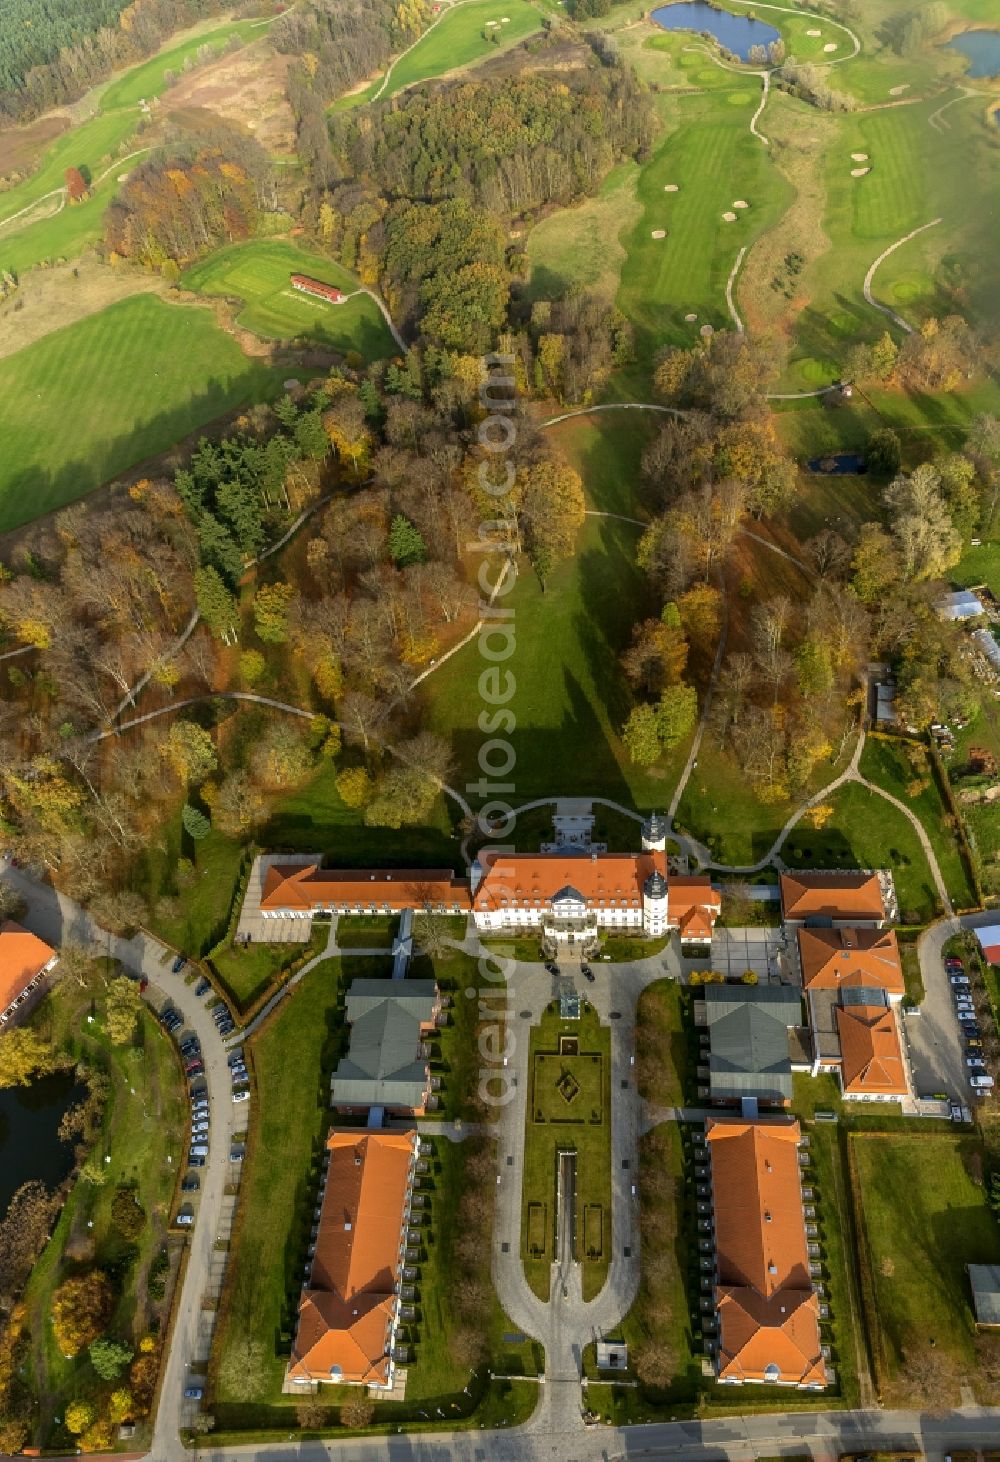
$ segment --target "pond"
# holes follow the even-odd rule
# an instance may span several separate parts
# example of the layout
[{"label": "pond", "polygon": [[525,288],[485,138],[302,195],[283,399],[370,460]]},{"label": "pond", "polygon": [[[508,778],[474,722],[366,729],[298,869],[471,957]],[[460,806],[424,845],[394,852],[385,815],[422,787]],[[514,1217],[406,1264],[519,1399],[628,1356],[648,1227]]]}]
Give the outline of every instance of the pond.
[{"label": "pond", "polygon": [[781,37],[779,31],[770,25],[744,15],[736,15],[716,8],[705,0],[682,0],[682,2],[659,7],[651,12],[653,21],[668,31],[685,30],[697,33],[708,32],[724,47],[744,61],[748,60],[751,47],[755,45],[767,46]]},{"label": "pond", "polygon": [[958,35],[949,42],[949,48],[957,50],[969,59],[970,63],[966,74],[971,78],[991,78],[1000,76],[1000,30],[969,30]]},{"label": "pond", "polygon": [[85,1096],[85,1089],[76,1079],[73,1071],[43,1077],[26,1087],[0,1089],[0,1220],[5,1216],[12,1196],[19,1187],[31,1180],[41,1180],[50,1190],[58,1186],[71,1170],[73,1158],[73,1145],[59,1141],[58,1131],[62,1115],[68,1107]]},{"label": "pond", "polygon": [[855,453],[840,453],[832,455],[808,460],[807,467],[810,472],[826,475],[860,475],[867,472],[867,467],[863,457]]}]

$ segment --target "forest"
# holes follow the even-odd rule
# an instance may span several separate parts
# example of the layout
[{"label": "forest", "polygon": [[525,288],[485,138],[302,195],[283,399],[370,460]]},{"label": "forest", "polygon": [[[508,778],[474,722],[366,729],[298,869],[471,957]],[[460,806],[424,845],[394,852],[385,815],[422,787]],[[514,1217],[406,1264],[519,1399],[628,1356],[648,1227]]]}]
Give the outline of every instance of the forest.
[{"label": "forest", "polygon": [[175,31],[226,8],[221,0],[133,0],[125,6],[118,0],[5,0],[0,37],[0,120],[21,121],[75,100],[115,70],[151,55]]}]

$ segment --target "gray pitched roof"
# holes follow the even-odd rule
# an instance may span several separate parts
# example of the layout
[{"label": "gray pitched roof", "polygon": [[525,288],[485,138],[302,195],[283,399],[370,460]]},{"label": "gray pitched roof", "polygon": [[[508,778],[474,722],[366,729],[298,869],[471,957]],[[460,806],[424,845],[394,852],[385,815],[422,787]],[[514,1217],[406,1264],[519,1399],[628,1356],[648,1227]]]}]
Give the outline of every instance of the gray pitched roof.
[{"label": "gray pitched roof", "polygon": [[432,1020],[437,991],[433,981],[360,980],[353,982],[347,1001],[347,1017],[352,1026],[348,1054],[340,1061],[331,1083],[331,1102],[336,1106],[386,1105],[418,1108],[423,1106],[428,1084],[427,1063],[420,1054],[421,1026]]},{"label": "gray pitched roof", "polygon": [[978,1324],[995,1326],[1000,1325],[1000,1266],[971,1264],[967,1266],[972,1288],[976,1317]]},{"label": "gray pitched roof", "polygon": [[709,1078],[711,1097],[716,1100],[735,1100],[747,1095],[774,1101],[791,1100],[792,1080],[788,1030],[801,1021],[801,1000],[798,992],[788,987],[774,986],[743,987],[707,986],[705,992],[710,1039]]}]

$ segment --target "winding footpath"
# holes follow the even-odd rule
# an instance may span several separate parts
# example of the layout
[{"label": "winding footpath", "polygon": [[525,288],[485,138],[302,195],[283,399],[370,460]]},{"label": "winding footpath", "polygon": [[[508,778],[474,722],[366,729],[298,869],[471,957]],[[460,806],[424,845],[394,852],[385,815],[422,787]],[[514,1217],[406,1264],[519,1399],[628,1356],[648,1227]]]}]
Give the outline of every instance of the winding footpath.
[{"label": "winding footpath", "polygon": [[747,245],[741,247],[728,277],[725,290],[727,305],[731,318],[738,333],[743,334],[745,327],[734,302],[733,289],[737,275],[747,252]]},{"label": "winding footpath", "polygon": [[872,292],[872,286],[876,272],[882,263],[897,250],[914,238],[941,223],[943,218],[939,217],[916,228],[884,249],[868,268],[863,285],[863,291],[866,302],[891,320],[902,330],[909,335],[914,333],[913,327],[895,311],[875,299]]}]

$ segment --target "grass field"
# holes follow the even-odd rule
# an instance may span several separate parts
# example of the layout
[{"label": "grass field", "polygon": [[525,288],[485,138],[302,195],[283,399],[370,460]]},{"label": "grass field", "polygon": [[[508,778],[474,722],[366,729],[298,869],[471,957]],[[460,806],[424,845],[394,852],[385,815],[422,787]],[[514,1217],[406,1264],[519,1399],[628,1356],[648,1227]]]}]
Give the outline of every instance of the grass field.
[{"label": "grass field", "polygon": [[145,458],[167,449],[191,431],[240,405],[278,394],[281,374],[258,361],[250,361],[204,310],[178,307],[148,296],[131,298],[56,332],[0,362],[0,394],[5,404],[4,454],[0,468],[0,530],[6,530],[77,499]]},{"label": "grass field", "polygon": [[[642,809],[665,804],[684,751],[679,747],[664,764],[646,771],[631,765],[617,735],[629,708],[617,660],[650,593],[634,559],[639,529],[610,519],[589,518],[581,531],[575,556],[557,566],[543,591],[528,567],[505,602],[514,609],[516,649],[509,664],[517,683],[511,707],[518,723],[510,739],[517,755],[512,803],[538,796],[596,794]],[[646,426],[631,419],[624,426],[605,417],[573,420],[552,433],[583,477],[589,500],[602,511],[636,513],[635,491]],[[446,662],[424,686],[432,728],[449,736],[462,773],[474,782],[482,736],[477,728],[475,687],[483,662],[474,642]]]},{"label": "grass field", "polygon": [[[377,78],[369,87],[339,99],[330,110],[337,111],[365,104],[379,94],[379,100],[388,99],[407,87],[492,57],[540,29],[542,25],[542,11],[528,0],[468,0],[449,10],[392,68],[387,86],[381,91],[383,78]],[[498,32],[498,40],[486,39],[487,32]],[[501,22],[494,27],[486,24],[490,21]]]},{"label": "grass field", "polygon": [[869,737],[862,755],[860,770],[864,776],[905,803],[921,822],[931,842],[943,877],[957,910],[976,908],[977,901],[955,837],[947,825],[950,814],[935,780],[929,760],[920,778],[928,783],[919,793],[913,794],[908,790],[916,776],[905,755],[905,742]]},{"label": "grass field", "polygon": [[[870,1283],[874,1293],[874,1307],[869,1314],[879,1379],[885,1387],[898,1377],[905,1348],[930,1344],[957,1368],[955,1383],[946,1389],[954,1395],[958,1380],[982,1392],[975,1363],[974,1334],[966,1265],[1000,1263],[1000,1229],[987,1206],[982,1183],[984,1152],[975,1138],[946,1136],[856,1135],[851,1140],[859,1186]],[[942,1394],[939,1401],[947,1404],[952,1395]]]},{"label": "grass field", "polygon": [[[579,1021],[561,1020],[556,1007],[546,1012],[539,1026],[531,1030],[531,1069],[525,1139],[522,1226],[522,1258],[527,1280],[539,1298],[549,1299],[552,1265],[557,1260],[557,1151],[576,1151],[575,1257],[581,1262],[584,1299],[593,1298],[603,1285],[611,1255],[610,1031],[588,1007]],[[573,1037],[578,1043],[577,1054],[559,1054],[560,1037]]]},{"label": "grass field", "polygon": [[623,231],[633,225],[641,209],[635,195],[639,170],[637,164],[626,162],[613,169],[608,175],[595,198],[586,200],[574,208],[556,211],[529,232],[526,248],[531,270],[526,296],[532,300],[559,298],[569,287],[580,286],[613,300],[616,293],[626,252],[619,240]]},{"label": "grass field", "polygon": [[398,354],[398,349],[374,301],[362,293],[336,306],[292,290],[288,276],[298,271],[351,293],[359,288],[356,279],[332,261],[279,240],[255,240],[218,251],[182,275],[181,286],[203,294],[236,297],[245,301],[237,323],[265,338],[285,340],[300,338],[318,341],[344,353],[354,350],[369,361]]},{"label": "grass field", "polygon": [[893,874],[903,923],[927,923],[942,910],[917,833],[901,813],[877,795],[854,783],[841,788],[830,800],[835,812],[820,832],[800,821],[793,829],[782,848],[781,856],[790,868],[889,868]]}]

